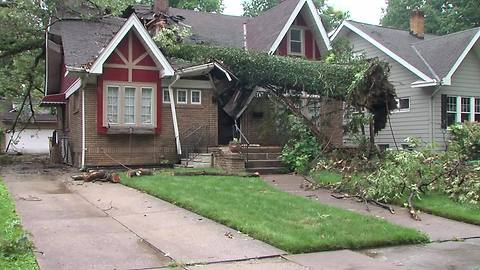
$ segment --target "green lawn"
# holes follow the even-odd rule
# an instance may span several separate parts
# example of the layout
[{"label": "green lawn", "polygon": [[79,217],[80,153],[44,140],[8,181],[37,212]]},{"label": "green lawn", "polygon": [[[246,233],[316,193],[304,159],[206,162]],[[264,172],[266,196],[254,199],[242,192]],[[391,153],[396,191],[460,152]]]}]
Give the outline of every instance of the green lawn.
[{"label": "green lawn", "polygon": [[15,212],[14,204],[10,195],[7,189],[0,178],[0,269],[17,269],[22,270],[39,269],[32,251],[31,245],[22,228],[18,217]]},{"label": "green lawn", "polygon": [[324,170],[320,170],[322,171],[315,171],[310,174],[311,177],[319,184],[323,186],[326,186],[334,184],[341,182],[343,176],[339,173],[334,171]]},{"label": "green lawn", "polygon": [[[448,197],[448,195],[441,193],[428,193],[421,196],[421,199],[415,199],[413,202],[415,208],[427,213],[429,213],[451,219],[474,224],[480,225],[480,206],[469,204],[463,204],[455,201]],[[311,175],[314,180],[320,184],[329,185],[337,183],[341,181],[341,173],[323,170],[312,173]],[[404,202],[399,202],[396,204],[401,204]]]},{"label": "green lawn", "polygon": [[122,177],[122,183],[173,203],[207,217],[292,253],[310,252],[348,248],[354,249],[381,246],[424,242],[428,241],[426,236],[414,230],[391,224],[385,221],[317,203],[311,200],[279,191],[271,187],[258,178],[229,176],[171,176],[166,173],[138,178],[130,178]]},{"label": "green lawn", "polygon": [[447,218],[474,224],[480,225],[480,205],[464,204],[455,201],[448,197],[448,195],[440,193],[429,193],[429,194],[422,196],[421,199],[415,199],[413,203],[416,208],[424,212],[429,213]]}]

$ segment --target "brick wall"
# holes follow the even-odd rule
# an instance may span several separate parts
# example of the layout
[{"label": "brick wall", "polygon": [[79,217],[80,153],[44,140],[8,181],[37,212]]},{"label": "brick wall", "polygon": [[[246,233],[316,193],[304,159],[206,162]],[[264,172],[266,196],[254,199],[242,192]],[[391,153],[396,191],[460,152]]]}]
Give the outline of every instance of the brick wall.
[{"label": "brick wall", "polygon": [[214,167],[222,169],[228,172],[245,172],[245,161],[240,153],[233,153],[229,151],[228,147],[219,147],[213,151],[214,163]]},{"label": "brick wall", "polygon": [[[268,145],[283,145],[288,138],[275,121],[275,117],[276,117],[272,101],[267,98],[261,97],[257,97],[252,100],[252,102],[242,116],[241,121],[241,130],[252,144]],[[334,146],[342,146],[343,142],[343,131],[342,120],[343,114],[341,101],[325,101],[320,104],[320,112],[321,116],[320,120],[321,126],[321,130],[325,131],[326,135]]]},{"label": "brick wall", "polygon": [[[178,161],[178,157],[176,148],[170,104],[161,104],[161,129],[160,134],[141,135],[137,134],[97,134],[97,113],[96,84],[89,84],[84,87],[85,94],[86,116],[86,163],[88,167],[117,165],[121,163],[127,165],[153,165],[163,163],[174,163]],[[202,105],[176,104],[180,135],[188,129],[199,125],[208,127],[207,132],[203,134],[205,142],[212,146],[217,144],[217,105],[212,99],[213,89],[202,89]],[[67,109],[69,118],[69,136],[74,158],[74,164],[80,167],[81,159],[81,136],[82,132],[81,125],[81,109],[77,112]],[[71,96],[66,107],[72,107],[74,100]],[[79,96],[81,105],[81,93]]]}]

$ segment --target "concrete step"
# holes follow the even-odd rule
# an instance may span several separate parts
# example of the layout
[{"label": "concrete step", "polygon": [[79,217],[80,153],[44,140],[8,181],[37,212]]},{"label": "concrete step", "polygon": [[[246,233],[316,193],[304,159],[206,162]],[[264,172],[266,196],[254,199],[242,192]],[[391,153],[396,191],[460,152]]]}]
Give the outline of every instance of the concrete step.
[{"label": "concrete step", "polygon": [[[249,162],[251,160],[276,160],[280,158],[281,153],[252,153],[248,152],[248,158]],[[247,153],[244,152],[245,158],[247,155]]]},{"label": "concrete step", "polygon": [[[251,153],[281,153],[282,149],[282,147],[280,146],[252,146],[248,147],[248,152]],[[246,148],[247,147],[243,147],[246,149],[243,151],[247,151]]]},{"label": "concrete step", "polygon": [[272,174],[282,174],[287,173],[289,172],[288,168],[284,167],[256,167],[254,168],[247,168],[246,171],[252,173],[258,172],[259,173],[263,175]]},{"label": "concrete step", "polygon": [[283,167],[283,165],[281,161],[279,160],[252,160],[248,159],[250,160],[245,164],[246,168],[252,168],[273,167]]}]

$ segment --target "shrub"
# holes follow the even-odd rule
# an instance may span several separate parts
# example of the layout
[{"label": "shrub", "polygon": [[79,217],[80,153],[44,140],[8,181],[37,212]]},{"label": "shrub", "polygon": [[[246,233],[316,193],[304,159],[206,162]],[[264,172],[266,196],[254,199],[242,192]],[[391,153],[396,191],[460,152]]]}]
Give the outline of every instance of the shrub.
[{"label": "shrub", "polygon": [[306,173],[310,169],[312,161],[319,157],[321,150],[321,146],[310,131],[299,119],[292,115],[288,117],[289,134],[289,139],[284,147],[282,151],[281,159],[293,170],[300,173]]},{"label": "shrub", "polygon": [[467,123],[463,124],[459,124],[451,126],[451,138],[449,142],[448,148],[448,152],[455,153],[463,158],[467,160],[476,160],[480,159],[480,124],[476,123]]}]

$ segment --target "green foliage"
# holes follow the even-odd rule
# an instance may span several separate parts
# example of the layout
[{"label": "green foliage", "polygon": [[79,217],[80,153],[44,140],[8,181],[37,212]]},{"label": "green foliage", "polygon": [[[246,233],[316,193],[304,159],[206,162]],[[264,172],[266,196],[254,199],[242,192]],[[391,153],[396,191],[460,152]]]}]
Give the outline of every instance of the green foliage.
[{"label": "green foliage", "polygon": [[277,96],[287,94],[299,95],[305,93],[317,95],[325,99],[340,99],[355,107],[366,108],[373,114],[376,132],[384,128],[387,122],[387,114],[395,108],[395,90],[392,84],[388,81],[389,69],[387,64],[376,59],[367,60],[362,57],[343,57],[340,52],[328,58],[329,62],[319,62],[296,58],[279,56],[258,52],[250,52],[236,48],[223,48],[201,45],[191,45],[183,44],[177,47],[164,47],[159,44],[167,55],[193,62],[200,62],[216,60],[222,62],[233,71],[241,87],[251,89],[258,86],[274,91]]},{"label": "green foliage", "polygon": [[463,156],[467,160],[480,160],[480,124],[476,123],[466,123],[464,124],[460,124],[454,125],[450,127],[450,132],[451,138],[448,147],[449,151]]},{"label": "green foliage", "polygon": [[153,38],[156,43],[160,44],[164,47],[172,48],[174,50],[178,50],[180,47],[180,45],[186,37],[190,36],[192,33],[190,28],[177,25],[173,25],[164,28],[156,34]]},{"label": "green foliage", "polygon": [[6,188],[0,178],[0,269],[23,269],[27,270],[32,269],[38,269],[35,259],[32,253],[32,246],[21,226],[20,221],[15,213],[15,208],[12,200]]},{"label": "green foliage", "polygon": [[289,117],[287,125],[288,125],[290,130],[289,139],[282,151],[281,159],[293,170],[300,173],[306,173],[310,169],[312,161],[320,155],[322,148],[310,131],[300,120],[292,115]]},{"label": "green foliage", "polygon": [[[169,3],[170,7],[180,8],[187,9],[202,11],[207,12],[215,12],[220,13],[223,11],[222,0],[169,0]],[[152,5],[155,0],[139,0],[141,1],[136,1],[145,4]]]},{"label": "green foliage", "polygon": [[[431,147],[427,147],[419,150],[407,151],[388,151],[379,166],[378,170],[366,176],[366,185],[363,191],[365,198],[388,202],[404,198],[412,194],[417,196],[425,191],[435,189],[436,182],[434,181],[442,172],[439,158],[433,152]],[[414,148],[418,144],[411,143]]]},{"label": "green foliage", "polygon": [[440,34],[446,34],[471,28],[480,26],[480,15],[477,10],[480,10],[480,1],[476,0],[431,0],[427,1],[415,0],[389,0],[384,16],[381,20],[381,25],[408,30],[409,26],[410,11],[414,9],[419,9],[425,12],[425,31],[429,33]]}]

